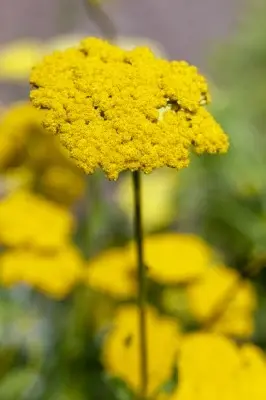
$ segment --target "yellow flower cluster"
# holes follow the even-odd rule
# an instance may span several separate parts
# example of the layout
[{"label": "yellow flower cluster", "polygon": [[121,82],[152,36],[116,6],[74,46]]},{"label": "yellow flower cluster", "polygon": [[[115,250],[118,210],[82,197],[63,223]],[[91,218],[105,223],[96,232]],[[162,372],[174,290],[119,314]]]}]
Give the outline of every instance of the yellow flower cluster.
[{"label": "yellow flower cluster", "polygon": [[82,278],[82,272],[83,264],[80,255],[76,249],[69,244],[61,248],[56,253],[40,253],[21,249],[8,251],[4,253],[0,259],[0,283],[5,286],[8,287],[18,283],[25,283],[54,298],[60,299],[66,296],[72,289]]},{"label": "yellow flower cluster", "polygon": [[86,272],[84,275],[84,281],[92,288],[100,292],[120,298],[127,298],[135,295],[136,291],[136,269],[126,248],[113,248],[107,250],[90,260],[87,266]]},{"label": "yellow flower cluster", "polygon": [[[108,373],[121,378],[125,380],[134,391],[138,392],[140,385],[140,359],[139,354],[140,342],[139,331],[138,310],[136,306],[125,306],[117,311],[113,321],[113,328],[108,335],[104,343],[102,356],[104,364]],[[148,364],[148,396],[152,395],[158,388],[163,383],[171,376],[177,352],[179,339],[179,327],[176,321],[159,315],[155,309],[147,306],[146,311],[147,344]]]},{"label": "yellow flower cluster", "polygon": [[30,80],[32,86],[31,101],[35,107],[43,110],[43,125],[59,137],[62,143],[68,150],[71,156],[86,173],[93,173],[96,168],[102,168],[109,179],[115,180],[122,170],[140,170],[148,173],[157,168],[165,166],[181,169],[189,165],[189,155],[192,147],[196,152],[221,153],[226,152],[228,147],[228,138],[203,106],[210,101],[206,80],[198,73],[196,68],[183,61],[167,61],[156,57],[149,48],[139,47],[132,50],[124,50],[103,40],[96,38],[86,38],[78,46],[61,52],[55,52],[46,58],[33,69]]},{"label": "yellow flower cluster", "polygon": [[41,56],[41,44],[34,40],[29,40],[25,39],[23,40],[15,41],[10,43],[5,46],[1,46],[0,51],[0,79],[12,79],[10,80],[24,79],[28,77],[28,74],[33,65],[40,60]]},{"label": "yellow flower cluster", "polygon": [[265,383],[266,373],[266,358],[264,353],[254,345],[246,344],[239,347],[231,341],[219,335],[204,333],[195,333],[184,337],[180,345],[180,350],[177,365],[179,373],[179,383],[174,395],[166,397],[170,400],[222,400],[226,399],[231,400],[248,400],[250,399],[261,400],[265,399],[266,393],[266,387]]},{"label": "yellow flower cluster", "polygon": [[[239,274],[233,269],[217,264],[214,252],[202,239],[194,235],[174,233],[161,234],[151,235],[144,238],[144,257],[148,278],[162,284],[172,286],[164,289],[162,303],[165,309],[169,312],[189,320],[195,320],[208,330],[238,337],[249,337],[254,331],[254,313],[256,309],[256,295],[255,290],[251,283],[241,278]],[[84,278],[85,283],[95,290],[118,299],[135,298],[137,285],[135,246],[130,242],[127,246],[109,249],[103,252],[88,262]]]},{"label": "yellow flower cluster", "polygon": [[[244,344],[239,346],[231,340],[217,333],[208,333],[200,331],[189,334],[181,334],[178,323],[172,319],[161,316],[151,307],[147,307],[146,312],[147,319],[148,395],[157,400],[222,400],[226,399],[233,400],[251,399],[262,400],[266,397],[266,356],[259,348],[251,344]],[[134,391],[138,392],[140,385],[139,337],[137,308],[133,306],[125,306],[118,309],[113,319],[113,327],[108,334],[103,346],[103,363],[110,375],[122,378]],[[178,386],[171,395],[164,395],[160,392],[156,397],[157,390],[170,379],[176,365],[178,373]]]},{"label": "yellow flower cluster", "polygon": [[29,136],[35,134],[39,127],[41,122],[39,113],[34,108],[27,104],[20,103],[15,106],[2,113],[1,112],[0,127],[0,151],[1,155],[0,162],[0,166],[1,170],[17,164],[20,159],[25,157],[25,147],[29,139]]},{"label": "yellow flower cluster", "polygon": [[83,192],[84,186],[84,178],[80,172],[69,158],[67,153],[54,136],[43,130],[41,124],[40,113],[28,103],[21,103],[13,106],[2,115],[0,119],[0,170],[8,184],[16,181],[16,185],[24,186],[24,182],[25,172],[28,171],[27,187],[42,193],[51,199],[61,203],[70,204],[74,202]]},{"label": "yellow flower cluster", "polygon": [[56,298],[60,298],[66,295],[74,285],[83,278],[83,263],[78,251],[72,246],[70,241],[74,226],[71,214],[64,208],[30,192],[22,191],[17,191],[4,198],[0,203],[0,243],[7,248],[0,256],[0,283],[7,286],[23,282],[32,286]]},{"label": "yellow flower cluster", "polygon": [[[201,239],[195,235],[183,234],[169,233],[148,236],[144,238],[144,250],[145,264],[149,270],[147,272],[149,277],[159,282],[167,284],[180,283],[186,283],[200,276],[212,261],[212,252],[208,245]],[[91,287],[119,298],[122,297],[130,297],[136,293],[136,264],[134,243],[130,243],[125,247],[112,249],[102,253],[88,263],[85,280]]]},{"label": "yellow flower cluster", "polygon": [[71,215],[68,211],[55,204],[33,194],[25,191],[17,191],[4,198],[0,203],[0,243],[8,247],[24,247],[22,248],[50,251],[56,250],[61,247],[66,242],[73,230],[73,219]]},{"label": "yellow flower cluster", "polygon": [[234,270],[224,266],[216,266],[207,270],[198,280],[187,287],[187,296],[189,308],[198,321],[203,324],[207,324],[208,328],[214,331],[241,337],[248,337],[254,332],[254,314],[256,307],[256,293],[254,288],[250,282],[240,278],[239,274]]}]

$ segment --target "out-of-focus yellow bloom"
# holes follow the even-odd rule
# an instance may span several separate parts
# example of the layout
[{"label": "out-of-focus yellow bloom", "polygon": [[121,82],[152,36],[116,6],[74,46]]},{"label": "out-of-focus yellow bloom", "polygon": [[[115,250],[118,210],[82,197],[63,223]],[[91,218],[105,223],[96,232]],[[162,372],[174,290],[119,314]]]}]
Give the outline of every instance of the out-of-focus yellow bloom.
[{"label": "out-of-focus yellow bloom", "polygon": [[[205,242],[200,238],[193,235],[173,233],[167,233],[148,236],[144,238],[144,259],[148,276],[161,283],[171,284],[182,283],[187,283],[199,277],[211,263],[213,255],[211,250]],[[136,261],[135,244],[131,241],[127,246],[108,250],[102,253],[89,262],[85,274],[85,282],[93,288],[116,297],[121,298],[134,296],[136,292]]]},{"label": "out-of-focus yellow bloom", "polygon": [[62,246],[58,252],[45,254],[22,249],[6,251],[0,258],[0,283],[4,286],[12,286],[21,283],[25,283],[55,298],[63,298],[72,290],[73,286],[81,281],[83,270],[83,262],[77,250],[70,245],[63,247]]},{"label": "out-of-focus yellow bloom", "polygon": [[[84,176],[81,172],[70,159],[66,151],[55,137],[44,130],[41,126],[40,113],[28,103],[19,103],[12,107],[3,114],[0,123],[0,169],[3,174],[7,185],[15,181],[9,178],[23,171],[30,171],[31,178],[27,182],[33,190],[37,190],[51,199],[61,203],[69,205],[73,203],[77,198],[81,196],[84,190]],[[25,183],[24,177],[17,176],[18,180],[16,182],[20,185],[20,178],[23,178],[21,184]]]},{"label": "out-of-focus yellow bloom", "polygon": [[222,266],[218,266],[207,269],[205,273],[195,282],[188,286],[187,291],[189,307],[194,316],[202,323],[207,323],[209,328],[215,331],[231,335],[243,337],[251,335],[254,328],[253,316],[256,306],[256,293],[251,283],[240,278],[239,274],[235,270]]},{"label": "out-of-focus yellow bloom", "polygon": [[46,169],[40,177],[39,184],[40,191],[46,196],[51,199],[59,203],[65,202],[67,204],[72,204],[75,200],[79,198],[84,191],[85,181],[82,176],[78,173],[75,168],[68,168],[62,165],[56,165]]},{"label": "out-of-focus yellow bloom", "polygon": [[57,205],[29,192],[21,190],[17,192],[12,193],[0,202],[0,243],[8,247],[21,247],[35,249],[41,249],[49,251],[58,249],[68,241],[73,230],[74,224],[72,215],[64,208]]},{"label": "out-of-focus yellow bloom", "polygon": [[[184,283],[188,282],[200,276],[213,261],[213,254],[211,248],[199,237],[191,234],[167,233],[162,234],[151,235],[144,238],[144,260],[149,272],[149,276],[156,281],[167,284]],[[131,246],[133,254],[133,251],[134,244],[132,242]]]},{"label": "out-of-focus yellow bloom", "polygon": [[231,341],[226,338],[216,334],[200,333],[185,336],[181,342],[179,356],[177,365],[179,373],[179,379],[178,386],[174,394],[168,397],[169,400],[222,400],[226,399],[233,400],[246,400],[250,399],[263,400],[266,394],[266,387],[265,383],[266,371],[266,363],[265,356],[256,346],[250,345],[245,345],[239,347]]},{"label": "out-of-focus yellow bloom", "polygon": [[237,382],[239,390],[239,394],[238,398],[241,399],[248,400],[252,399],[257,400],[264,400],[266,397],[266,387],[265,383],[266,377],[266,358],[265,354],[262,350],[255,346],[251,344],[247,344],[240,348],[241,366],[241,371]]},{"label": "out-of-focus yellow bloom", "polygon": [[[108,334],[103,347],[103,361],[108,373],[121,378],[134,390],[138,392],[140,385],[140,347],[138,309],[134,306],[126,306],[118,310],[113,322],[113,330]],[[151,395],[160,385],[171,377],[173,367],[180,337],[178,325],[175,321],[157,314],[156,310],[148,306],[146,310],[147,328],[147,347],[148,363],[148,395]]]},{"label": "out-of-focus yellow bloom", "polygon": [[[174,192],[177,180],[177,176],[174,170],[166,169],[160,169],[149,175],[145,175],[143,178],[142,203],[143,211],[143,223],[145,231],[152,231],[160,228],[170,223],[173,219],[175,215]],[[133,215],[133,210],[134,204],[133,197],[132,176],[126,175],[118,186],[116,195],[116,199],[120,207],[128,216],[131,219]]]},{"label": "out-of-focus yellow bloom", "polygon": [[47,41],[43,42],[32,39],[25,38],[22,40],[14,41],[6,44],[0,47],[0,79],[5,80],[28,80],[32,67],[43,58],[44,55],[52,51],[60,49],[64,49],[67,47],[75,45],[77,41],[81,40],[82,35],[71,35],[67,35],[57,36]]},{"label": "out-of-focus yellow bloom", "polygon": [[60,137],[61,142],[68,150],[71,156],[86,173],[92,173],[98,168],[102,168],[109,179],[115,180],[122,170],[139,170],[148,173],[157,168],[165,166],[181,169],[188,165],[190,152],[192,148],[197,152],[222,153],[227,151],[229,141],[221,128],[202,106],[210,101],[206,80],[198,73],[196,68],[183,61],[175,61],[169,62],[156,57],[148,48],[137,48],[127,51],[95,37],[82,40],[79,46],[55,53],[47,57],[32,70],[30,81],[32,86],[31,99],[34,106],[43,109],[43,122],[45,127]]},{"label": "out-of-focus yellow bloom", "polygon": [[0,79],[27,79],[29,74],[30,70],[34,64],[39,61],[42,56],[41,44],[35,40],[31,40],[26,38],[18,41],[11,42],[0,48]]},{"label": "out-of-focus yellow bloom", "polygon": [[41,123],[39,112],[32,107],[27,103],[19,103],[1,114],[0,125],[0,152],[1,156],[0,161],[0,169],[14,165],[16,166],[25,155],[25,147],[31,135],[37,135],[36,131],[41,128],[40,121]]},{"label": "out-of-focus yellow bloom", "polygon": [[96,289],[96,290],[118,298],[127,298],[135,295],[136,291],[136,283],[135,268],[126,248],[112,248],[98,255],[88,263],[84,278],[86,283],[92,288]]},{"label": "out-of-focus yellow bloom", "polygon": [[216,335],[198,333],[187,336],[182,342],[178,360],[179,382],[176,394],[173,397],[173,399],[183,400],[192,399],[208,400],[237,399],[234,397],[235,391],[232,385],[234,375],[240,370],[240,361],[237,346],[225,338]]},{"label": "out-of-focus yellow bloom", "polygon": [[97,256],[88,263],[85,275],[85,282],[91,287],[104,293],[120,298],[133,296],[136,292],[136,277],[134,276],[135,270],[126,248],[114,248],[105,251]]}]

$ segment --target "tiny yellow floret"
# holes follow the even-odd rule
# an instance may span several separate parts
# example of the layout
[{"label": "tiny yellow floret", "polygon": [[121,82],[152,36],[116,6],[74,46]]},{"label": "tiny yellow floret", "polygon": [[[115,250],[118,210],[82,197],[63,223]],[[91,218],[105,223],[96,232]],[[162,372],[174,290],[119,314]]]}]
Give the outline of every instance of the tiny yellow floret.
[{"label": "tiny yellow floret", "polygon": [[211,100],[206,81],[198,72],[197,68],[184,61],[167,61],[155,56],[149,48],[137,47],[132,50],[124,50],[103,40],[96,38],[83,39],[77,47],[55,52],[34,67],[32,71],[30,81],[32,88],[30,97],[33,105],[37,108],[44,110],[43,125],[59,137],[62,143],[68,150],[70,155],[87,174],[93,173],[97,168],[101,168],[110,180],[116,180],[122,170],[139,170],[148,173],[157,168],[165,166],[180,169],[188,166],[190,158],[190,150],[194,149],[198,153],[225,153],[228,148],[228,139],[218,124],[204,107]]}]

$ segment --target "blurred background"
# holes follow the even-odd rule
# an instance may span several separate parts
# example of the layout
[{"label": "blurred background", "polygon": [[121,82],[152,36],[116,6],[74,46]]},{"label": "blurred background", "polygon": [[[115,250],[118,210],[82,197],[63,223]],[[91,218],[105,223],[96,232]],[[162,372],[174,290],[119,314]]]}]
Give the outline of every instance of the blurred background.
[{"label": "blurred background", "polygon": [[[149,303],[156,316],[150,320],[157,333],[164,322],[170,328],[156,337],[150,334],[152,375],[151,398],[179,400],[179,361],[174,361],[175,344],[169,338],[169,375],[161,371],[166,355],[155,355],[160,345],[168,340],[173,324],[182,337],[192,332],[207,335],[217,334],[239,346],[251,345],[262,353],[263,367],[261,374],[255,369],[256,385],[262,389],[252,397],[256,400],[264,398],[266,387],[266,200],[265,162],[266,158],[266,4],[264,0],[197,0],[1,0],[0,9],[0,328],[0,400],[70,400],[133,399],[138,387],[138,379],[135,365],[126,361],[132,346],[121,347],[121,336],[129,345],[135,328],[135,308],[136,274],[131,242],[133,210],[131,179],[128,173],[122,174],[117,182],[109,182],[100,172],[86,178],[68,158],[57,142],[44,132],[37,117],[28,103],[30,69],[46,54],[72,46],[85,36],[95,35],[106,38],[127,49],[146,44],[159,56],[171,59],[184,59],[197,66],[208,79],[212,98],[211,111],[230,137],[230,150],[226,156],[193,156],[190,167],[180,172],[165,168],[143,177],[143,204],[146,262],[151,268],[149,279]],[[156,396],[160,386],[166,397]],[[200,346],[195,348],[195,358],[202,351]],[[183,397],[189,400],[197,399],[191,394]]]}]

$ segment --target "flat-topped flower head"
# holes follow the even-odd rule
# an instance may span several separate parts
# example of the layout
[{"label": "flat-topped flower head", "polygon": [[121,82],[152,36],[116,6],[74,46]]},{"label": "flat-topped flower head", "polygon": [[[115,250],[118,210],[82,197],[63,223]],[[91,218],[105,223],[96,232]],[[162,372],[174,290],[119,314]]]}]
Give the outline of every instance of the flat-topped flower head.
[{"label": "flat-topped flower head", "polygon": [[70,155],[88,175],[100,167],[110,180],[115,180],[123,170],[139,170],[148,173],[157,168],[168,166],[178,170],[188,166],[191,150],[201,153],[225,153],[228,148],[228,139],[222,129],[204,107],[210,100],[206,79],[198,73],[197,68],[184,61],[167,61],[157,57],[147,47],[137,47],[132,50],[124,50],[103,40],[96,38],[86,38],[75,48],[56,52],[46,57],[33,69],[30,80],[32,86],[31,95],[32,104],[36,107],[44,110],[43,117],[44,126],[58,136]]}]

